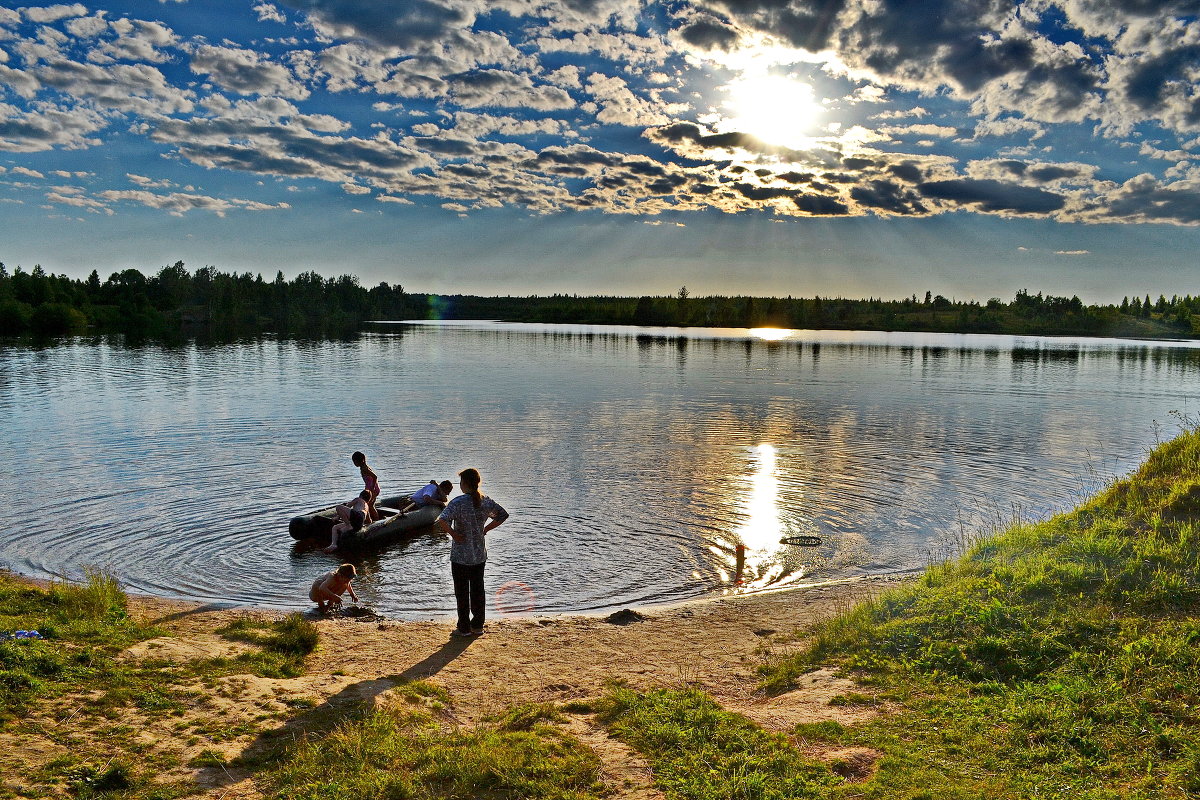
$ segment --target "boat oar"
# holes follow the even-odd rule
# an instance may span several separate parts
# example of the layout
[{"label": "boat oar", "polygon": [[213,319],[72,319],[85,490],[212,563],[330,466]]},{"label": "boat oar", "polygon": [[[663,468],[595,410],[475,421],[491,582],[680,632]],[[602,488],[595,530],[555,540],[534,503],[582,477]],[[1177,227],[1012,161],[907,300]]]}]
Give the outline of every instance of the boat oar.
[{"label": "boat oar", "polygon": [[798,535],[781,538],[780,543],[789,545],[810,547],[819,546],[823,543],[821,537],[810,535]]}]

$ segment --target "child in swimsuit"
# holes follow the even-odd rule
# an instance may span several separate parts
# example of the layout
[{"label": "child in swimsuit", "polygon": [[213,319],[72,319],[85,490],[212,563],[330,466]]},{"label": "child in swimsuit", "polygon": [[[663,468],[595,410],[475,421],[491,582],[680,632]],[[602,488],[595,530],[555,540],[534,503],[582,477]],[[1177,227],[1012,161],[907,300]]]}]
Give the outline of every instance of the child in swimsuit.
[{"label": "child in swimsuit", "polygon": [[359,601],[351,585],[351,581],[356,575],[356,568],[351,564],[347,563],[341,565],[336,569],[318,578],[314,581],[310,590],[310,599],[317,603],[319,611],[323,613],[331,611],[341,605],[341,595],[347,591],[355,602]]},{"label": "child in swimsuit", "polygon": [[360,451],[355,451],[352,455],[352,462],[359,467],[361,475],[364,481],[365,490],[371,494],[368,503],[368,520],[373,522],[381,518],[375,507],[375,503],[381,492],[377,474],[367,465],[366,456]]}]

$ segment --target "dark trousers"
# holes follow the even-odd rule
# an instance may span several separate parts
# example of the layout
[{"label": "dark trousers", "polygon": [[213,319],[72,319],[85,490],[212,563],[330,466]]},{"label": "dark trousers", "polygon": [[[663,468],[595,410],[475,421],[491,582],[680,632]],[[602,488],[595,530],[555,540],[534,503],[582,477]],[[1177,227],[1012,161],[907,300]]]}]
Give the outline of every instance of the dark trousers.
[{"label": "dark trousers", "polygon": [[462,631],[482,628],[485,623],[485,609],[486,601],[483,578],[485,564],[467,565],[451,562],[452,574],[458,617],[458,629]]}]

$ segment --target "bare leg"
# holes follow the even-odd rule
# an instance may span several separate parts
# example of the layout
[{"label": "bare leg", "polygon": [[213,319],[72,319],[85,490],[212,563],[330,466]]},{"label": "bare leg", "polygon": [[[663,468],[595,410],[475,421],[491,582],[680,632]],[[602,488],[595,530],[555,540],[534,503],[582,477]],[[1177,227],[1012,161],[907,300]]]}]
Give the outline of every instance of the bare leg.
[{"label": "bare leg", "polygon": [[331,553],[337,550],[338,541],[341,533],[342,525],[335,525],[331,532],[331,541],[330,545],[323,549],[323,552]]}]

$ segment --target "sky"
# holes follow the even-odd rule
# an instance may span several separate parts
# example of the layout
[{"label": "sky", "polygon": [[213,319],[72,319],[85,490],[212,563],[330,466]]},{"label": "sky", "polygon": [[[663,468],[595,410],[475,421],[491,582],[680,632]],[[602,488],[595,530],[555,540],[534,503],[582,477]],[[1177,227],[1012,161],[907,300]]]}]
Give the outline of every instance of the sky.
[{"label": "sky", "polygon": [[149,275],[176,261],[238,273],[356,275],[366,287],[384,281],[417,292],[500,294],[649,294],[901,297],[932,291],[956,299],[1010,299],[1019,288],[1107,303],[1132,295],[1200,293],[1200,0],[406,0],[130,0],[0,7],[0,262],[78,277],[135,268]]}]

